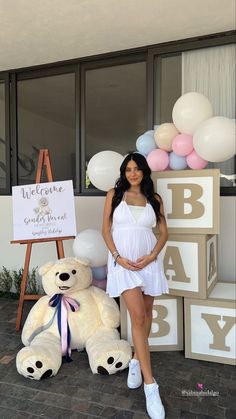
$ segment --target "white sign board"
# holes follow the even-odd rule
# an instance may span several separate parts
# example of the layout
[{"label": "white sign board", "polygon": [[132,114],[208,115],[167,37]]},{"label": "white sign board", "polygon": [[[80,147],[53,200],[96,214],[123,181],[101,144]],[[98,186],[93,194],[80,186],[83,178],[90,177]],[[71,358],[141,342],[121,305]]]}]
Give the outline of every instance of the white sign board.
[{"label": "white sign board", "polygon": [[13,206],[13,214],[14,240],[34,240],[57,237],[74,236],[76,235],[75,209],[74,202],[73,185],[71,180],[67,181],[53,182],[16,186],[12,188]]}]

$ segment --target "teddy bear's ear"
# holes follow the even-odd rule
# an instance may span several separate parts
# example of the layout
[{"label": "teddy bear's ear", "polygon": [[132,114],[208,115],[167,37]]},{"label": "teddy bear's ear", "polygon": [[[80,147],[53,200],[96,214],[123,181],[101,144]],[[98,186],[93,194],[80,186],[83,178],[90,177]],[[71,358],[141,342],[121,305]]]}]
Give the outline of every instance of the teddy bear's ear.
[{"label": "teddy bear's ear", "polygon": [[40,273],[38,274],[42,276],[44,275],[54,266],[54,262],[49,262],[47,263],[41,267],[40,267],[38,271]]},{"label": "teddy bear's ear", "polygon": [[82,265],[87,266],[91,265],[90,264],[90,263],[89,259],[84,258],[82,259],[76,257],[75,260]]}]

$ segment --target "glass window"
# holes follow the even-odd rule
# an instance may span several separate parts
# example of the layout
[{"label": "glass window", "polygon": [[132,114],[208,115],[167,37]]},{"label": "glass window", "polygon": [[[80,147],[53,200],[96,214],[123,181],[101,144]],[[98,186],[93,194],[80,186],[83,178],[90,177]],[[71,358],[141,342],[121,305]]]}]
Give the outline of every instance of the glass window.
[{"label": "glass window", "polygon": [[[235,94],[236,90],[235,81],[235,68],[236,48],[234,43],[229,45],[219,46],[215,47],[198,49],[185,52],[182,54],[183,72],[183,85],[182,90],[184,94],[190,91],[196,91],[205,95],[211,101],[214,116],[223,116],[235,120]],[[208,163],[207,168],[219,168],[221,173],[220,185],[225,188],[234,186],[236,191],[235,174],[236,167],[235,164],[235,156],[230,159],[220,163]],[[227,194],[227,189],[223,191]]]},{"label": "glass window", "polygon": [[156,57],[154,64],[154,125],[159,125],[166,122],[172,122],[172,110],[174,105],[176,101],[181,95],[181,54],[176,55],[171,55]]},{"label": "glass window", "polygon": [[[17,85],[18,111],[18,184],[34,183],[35,181],[39,150],[42,149],[49,149],[51,158],[53,177],[54,180],[66,180],[70,179],[74,180],[74,187],[76,187],[75,182],[75,74],[63,74],[19,81]],[[47,181],[45,173],[41,181]]]},{"label": "glass window", "polygon": [[5,117],[5,82],[0,80],[0,189],[2,189],[6,188],[6,174],[7,170],[6,165],[6,138]]},{"label": "glass window", "polygon": [[[165,122],[172,122],[172,110],[176,101],[182,94],[193,91],[201,93],[208,97],[213,107],[214,115],[225,116],[229,118],[235,119],[235,55],[236,53],[235,44],[210,47],[192,50],[188,50],[182,53],[161,55],[156,55],[154,63],[154,127]],[[225,188],[231,188],[236,186],[235,181],[235,157],[224,162],[218,163],[208,163],[207,168],[219,168],[221,173],[221,179],[220,181],[222,194],[228,194]]]},{"label": "glass window", "polygon": [[[86,165],[92,156],[101,151],[108,150],[115,151],[123,155],[136,149],[136,138],[146,130],[146,62],[138,62],[136,63],[126,64],[109,67],[86,70],[85,122],[85,147]],[[95,189],[86,175],[84,182],[84,189]]]}]

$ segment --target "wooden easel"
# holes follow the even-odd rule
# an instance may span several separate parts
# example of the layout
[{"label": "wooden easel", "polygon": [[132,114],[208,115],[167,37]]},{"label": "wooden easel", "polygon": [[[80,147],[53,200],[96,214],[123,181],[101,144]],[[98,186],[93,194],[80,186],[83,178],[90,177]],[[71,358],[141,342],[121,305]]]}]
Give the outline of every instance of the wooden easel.
[{"label": "wooden easel", "polygon": [[[25,300],[38,300],[43,295],[26,294],[27,279],[29,268],[32,246],[33,243],[38,243],[54,241],[56,242],[57,254],[59,259],[64,257],[64,250],[62,240],[72,239],[76,236],[68,236],[57,238],[57,237],[45,239],[23,240],[14,240],[10,242],[14,244],[17,243],[23,244],[27,244],[26,253],[23,272],[21,286],[16,322],[16,330],[19,331],[21,324],[23,305]],[[42,171],[45,166],[48,182],[52,182],[53,180],[50,158],[48,149],[41,149],[39,154],[39,158],[38,163],[36,174],[36,184],[41,183]]]}]

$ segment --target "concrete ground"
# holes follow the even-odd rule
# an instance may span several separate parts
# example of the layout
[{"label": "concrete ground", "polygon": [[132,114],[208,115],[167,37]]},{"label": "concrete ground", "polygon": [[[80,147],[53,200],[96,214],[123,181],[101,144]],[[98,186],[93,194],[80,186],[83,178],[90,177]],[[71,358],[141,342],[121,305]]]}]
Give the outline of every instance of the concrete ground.
[{"label": "concrete ground", "polygon": [[[15,322],[18,301],[0,298],[0,419],[12,418],[23,419],[40,417],[47,418],[70,418],[87,419],[91,418],[146,419],[143,387],[136,390],[129,390],[126,385],[127,371],[108,376],[93,375],[90,370],[86,353],[73,351],[73,362],[63,364],[57,376],[40,381],[36,381],[24,378],[18,374],[15,365],[15,356],[22,346],[19,332],[15,332]],[[235,376],[234,367],[227,365],[189,359],[185,359],[182,351],[176,352],[151,353],[154,375],[160,385],[160,392],[166,411],[166,419],[208,419],[219,418],[236,419]],[[200,396],[200,389],[196,384],[202,384],[203,391],[215,392],[215,396]],[[33,303],[26,302],[24,312],[24,317]],[[196,391],[196,395],[186,395],[191,393]]]}]

